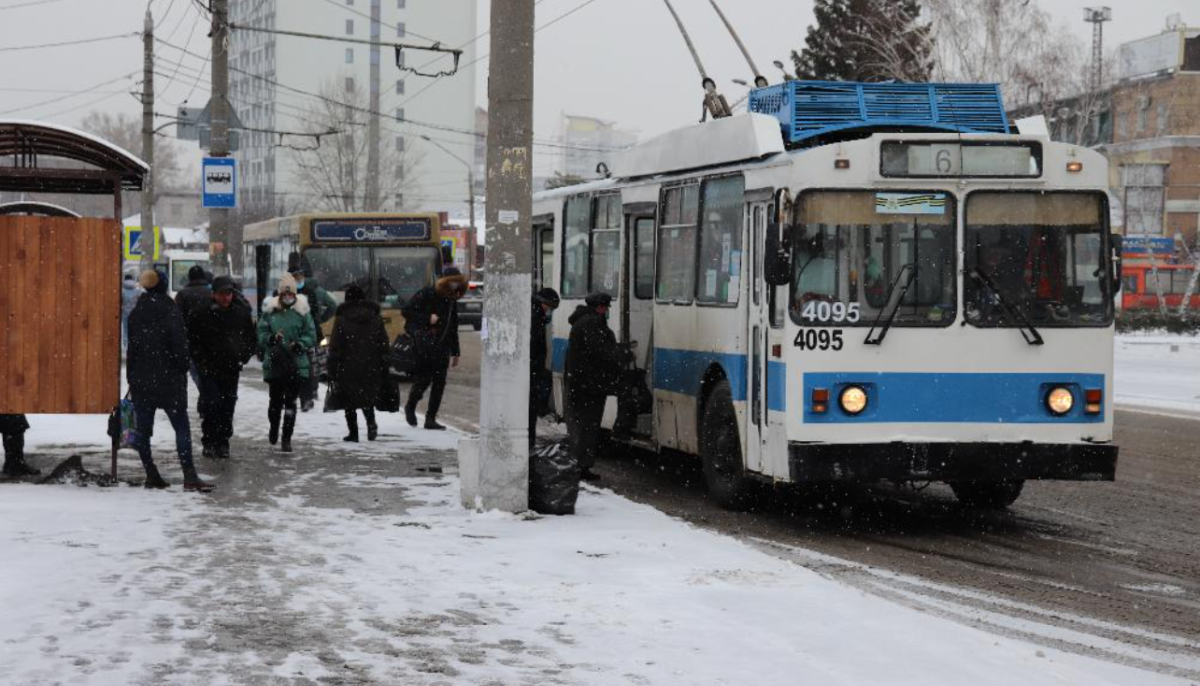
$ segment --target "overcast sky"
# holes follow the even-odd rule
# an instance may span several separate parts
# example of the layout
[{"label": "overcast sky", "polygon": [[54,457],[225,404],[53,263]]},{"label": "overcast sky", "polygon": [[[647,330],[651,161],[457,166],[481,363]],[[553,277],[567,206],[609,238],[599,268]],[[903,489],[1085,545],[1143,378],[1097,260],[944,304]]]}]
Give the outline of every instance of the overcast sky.
[{"label": "overcast sky", "polygon": [[[537,33],[536,124],[538,138],[556,137],[562,112],[608,118],[648,136],[697,120],[701,112],[698,74],[665,6],[657,0],[540,0],[536,10],[539,27],[578,8],[574,13]],[[141,31],[144,0],[0,0],[0,117],[39,118],[74,125],[91,109],[108,109],[140,114],[140,105],[127,93],[141,76],[141,41],[133,37],[66,48],[9,52],[3,48]],[[802,44],[812,17],[812,0],[719,0],[768,77],[775,80],[779,72],[769,65]],[[706,67],[732,103],[746,91],[730,81],[735,78],[750,79],[751,73],[706,0],[673,0],[697,43]],[[1107,46],[1160,32],[1168,15],[1178,13],[1192,26],[1200,25],[1200,3],[1195,0],[1109,0],[1115,20],[1106,26]],[[193,51],[207,52],[206,27],[199,24],[194,0],[153,0],[161,34],[178,45],[189,41]],[[170,109],[192,93],[191,104],[200,105],[207,99],[207,75],[199,82],[184,68],[173,81],[159,77],[160,97]],[[1039,0],[1079,40],[1091,41],[1090,26],[1082,21],[1082,8],[1104,0]],[[454,78],[476,78],[481,106],[486,104],[486,61]],[[481,0],[480,31],[486,30],[490,0]],[[554,161],[539,152],[538,173],[546,173]],[[164,52],[162,69],[172,74],[172,63]],[[481,40],[480,55],[488,51],[488,37]],[[68,93],[99,86],[85,95]],[[436,93],[436,85],[423,98]]]}]

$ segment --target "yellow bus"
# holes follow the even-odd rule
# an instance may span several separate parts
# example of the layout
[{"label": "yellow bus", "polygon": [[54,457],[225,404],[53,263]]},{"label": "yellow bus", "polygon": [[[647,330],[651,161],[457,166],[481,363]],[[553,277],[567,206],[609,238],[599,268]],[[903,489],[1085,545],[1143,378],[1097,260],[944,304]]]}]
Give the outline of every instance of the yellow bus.
[{"label": "yellow bus", "polygon": [[[246,297],[260,309],[263,298],[270,295],[287,269],[290,254],[299,253],[304,264],[311,269],[312,277],[340,303],[344,301],[345,290],[354,283],[366,290],[368,298],[380,303],[390,340],[394,341],[404,329],[400,309],[418,290],[435,282],[443,260],[440,238],[440,219],[437,213],[313,213],[273,219],[245,226],[243,234]],[[323,334],[328,335],[332,329],[331,323],[326,323]]]}]

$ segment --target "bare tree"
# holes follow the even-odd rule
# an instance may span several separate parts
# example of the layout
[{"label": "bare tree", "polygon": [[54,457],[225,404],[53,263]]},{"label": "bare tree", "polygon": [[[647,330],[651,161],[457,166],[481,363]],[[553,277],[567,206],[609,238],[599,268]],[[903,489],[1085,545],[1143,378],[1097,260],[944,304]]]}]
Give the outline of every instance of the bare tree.
[{"label": "bare tree", "polygon": [[[112,113],[92,110],[81,122],[82,129],[108,141],[140,157],[145,158],[142,142],[142,123],[140,118],[123,113]],[[154,152],[155,168],[155,180],[159,191],[182,190],[191,185],[183,177],[184,170],[180,150],[171,140],[160,135],[155,138]]]},{"label": "bare tree", "polygon": [[380,145],[380,207],[367,207],[369,138],[368,131],[367,95],[353,79],[335,79],[326,82],[321,90],[322,100],[308,110],[308,133],[323,134],[308,147],[297,149],[295,177],[301,187],[309,190],[310,205],[323,210],[339,212],[356,212],[404,208],[417,188],[415,172],[421,159],[401,145]]}]

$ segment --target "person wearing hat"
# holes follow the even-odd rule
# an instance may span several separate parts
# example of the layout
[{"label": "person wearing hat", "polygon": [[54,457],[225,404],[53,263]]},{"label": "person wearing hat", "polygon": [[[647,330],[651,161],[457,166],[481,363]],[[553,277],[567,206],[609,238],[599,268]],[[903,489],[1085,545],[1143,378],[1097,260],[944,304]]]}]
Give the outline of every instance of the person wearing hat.
[{"label": "person wearing hat", "polygon": [[445,386],[449,366],[457,366],[460,356],[457,302],[468,290],[468,279],[455,267],[445,267],[434,286],[428,286],[417,292],[403,309],[406,330],[413,339],[416,362],[415,380],[405,407],[406,420],[410,426],[417,426],[416,409],[426,390],[432,387],[423,427],[430,430],[445,430],[436,420]]},{"label": "person wearing hat", "polygon": [[214,278],[209,307],[193,310],[186,323],[192,360],[198,371],[200,391],[202,453],[204,457],[226,459],[230,457],[229,441],[232,436],[240,372],[257,351],[257,336],[250,310],[236,298],[236,285],[231,277],[222,275]]},{"label": "person wearing hat", "polygon": [[276,296],[264,300],[261,315],[258,322],[258,346],[263,355],[263,375],[270,388],[268,441],[274,446],[279,439],[280,421],[282,416],[282,433],[281,452],[292,453],[291,441],[296,419],[298,397],[310,377],[311,369],[309,353],[317,342],[315,325],[312,319],[308,299],[303,295],[298,294],[295,280],[289,273],[281,277]]},{"label": "person wearing hat", "polygon": [[[292,253],[289,257],[289,271],[296,283],[296,293],[307,298],[316,329],[316,338],[318,342],[324,338],[323,325],[333,318],[338,307],[337,301],[313,277],[311,266],[299,253]],[[301,409],[306,413],[314,406],[319,384],[319,380],[316,374],[311,374],[307,382],[300,390]],[[314,356],[310,351],[310,367]]]},{"label": "person wearing hat", "polygon": [[189,348],[183,317],[176,303],[170,299],[167,289],[167,277],[160,271],[147,271],[140,274],[139,283],[145,291],[128,318],[129,340],[126,369],[130,395],[134,405],[136,431],[134,444],[148,476],[144,485],[148,488],[166,488],[170,485],[160,474],[152,458],[151,445],[156,410],[163,410],[175,431],[176,447],[184,477],[184,491],[210,492],[212,485],[200,479],[193,462],[192,445],[187,407],[187,377],[189,366]]},{"label": "person wearing hat", "polygon": [[552,388],[552,374],[547,365],[547,334],[553,313],[560,304],[560,297],[553,288],[542,288],[532,298],[530,355],[529,428],[529,450],[533,450],[535,446],[537,418],[546,412]]},{"label": "person wearing hat", "polygon": [[188,284],[176,294],[175,301],[183,316],[185,323],[189,320],[193,310],[206,309],[211,303],[211,281],[207,277],[206,270],[199,264],[192,266],[188,272]]},{"label": "person wearing hat", "polygon": [[584,304],[578,306],[568,320],[571,326],[565,360],[566,406],[567,430],[573,453],[580,467],[583,479],[594,480],[599,478],[593,471],[599,445],[599,434],[607,397],[617,393],[622,365],[619,348],[614,334],[606,323],[612,299],[607,293],[591,293],[586,298]]},{"label": "person wearing hat", "polygon": [[344,410],[348,431],[345,442],[357,442],[359,438],[357,414],[361,409],[366,422],[368,442],[376,440],[378,433],[375,410],[383,383],[389,379],[390,344],[379,304],[367,300],[365,291],[358,284],[352,284],[345,290],[345,302],[338,307],[328,349],[329,375],[332,389],[338,404]]},{"label": "person wearing hat", "polygon": [[26,463],[24,456],[24,435],[30,426],[24,414],[0,414],[0,436],[2,440],[4,455],[3,467],[0,471],[4,476],[11,477],[36,476],[42,472]]}]

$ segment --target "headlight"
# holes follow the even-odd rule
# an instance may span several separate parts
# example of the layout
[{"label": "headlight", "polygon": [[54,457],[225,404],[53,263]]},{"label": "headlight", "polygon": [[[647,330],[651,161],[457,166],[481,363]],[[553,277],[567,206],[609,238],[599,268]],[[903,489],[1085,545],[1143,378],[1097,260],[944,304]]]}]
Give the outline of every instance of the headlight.
[{"label": "headlight", "polygon": [[1074,403],[1074,398],[1072,393],[1066,388],[1058,387],[1051,390],[1046,398],[1046,404],[1051,413],[1058,415],[1064,415],[1072,410]]},{"label": "headlight", "polygon": [[858,415],[866,409],[868,402],[868,397],[864,389],[858,386],[847,386],[841,393],[839,402],[842,410],[851,415]]},{"label": "headlight", "polygon": [[320,344],[321,347],[327,347],[328,345],[328,337],[325,337],[321,339]]}]

